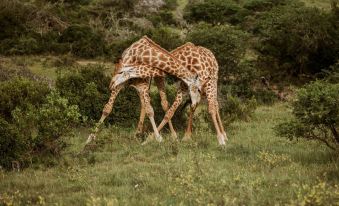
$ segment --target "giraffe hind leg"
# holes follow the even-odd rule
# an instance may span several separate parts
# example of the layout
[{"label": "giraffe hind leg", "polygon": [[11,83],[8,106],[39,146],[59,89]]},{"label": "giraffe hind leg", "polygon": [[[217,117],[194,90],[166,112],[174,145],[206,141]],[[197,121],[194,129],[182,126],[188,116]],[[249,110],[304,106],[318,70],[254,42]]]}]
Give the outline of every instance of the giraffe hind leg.
[{"label": "giraffe hind leg", "polygon": [[[168,105],[167,96],[165,90],[165,81],[164,77],[157,77],[159,78],[155,78],[155,82],[158,89],[161,101],[161,106],[165,113],[169,110]],[[171,120],[168,121],[170,122],[168,122],[171,133],[172,138],[175,140],[177,139],[177,135],[175,130],[174,128]]]}]

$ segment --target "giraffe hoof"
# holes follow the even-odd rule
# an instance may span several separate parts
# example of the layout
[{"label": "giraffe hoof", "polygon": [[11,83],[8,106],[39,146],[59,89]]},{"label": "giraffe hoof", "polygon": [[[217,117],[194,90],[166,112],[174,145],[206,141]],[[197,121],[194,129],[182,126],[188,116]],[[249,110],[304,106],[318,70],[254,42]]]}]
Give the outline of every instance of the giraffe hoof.
[{"label": "giraffe hoof", "polygon": [[177,140],[178,138],[176,133],[172,133],[171,137],[172,137],[173,140]]},{"label": "giraffe hoof", "polygon": [[160,135],[158,136],[156,136],[156,140],[159,142],[162,142],[163,140],[162,136]]},{"label": "giraffe hoof", "polygon": [[187,142],[192,140],[191,136],[188,136],[186,134],[182,140],[183,142]]},{"label": "giraffe hoof", "polygon": [[218,136],[218,139],[219,145],[223,146],[226,145],[225,140],[223,135],[219,135],[221,136]]}]

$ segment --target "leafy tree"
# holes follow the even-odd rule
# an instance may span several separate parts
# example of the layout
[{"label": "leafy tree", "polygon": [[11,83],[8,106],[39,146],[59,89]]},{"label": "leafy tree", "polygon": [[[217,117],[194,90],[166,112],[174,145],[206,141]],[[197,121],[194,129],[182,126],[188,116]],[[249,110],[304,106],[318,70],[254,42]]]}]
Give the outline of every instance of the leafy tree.
[{"label": "leafy tree", "polygon": [[268,69],[272,71],[277,64],[276,70],[292,75],[296,75],[308,73],[316,73],[320,72],[336,62],[339,52],[339,30],[336,17],[331,14],[322,11],[316,8],[310,8],[292,4],[292,5],[277,7],[273,9],[258,20],[257,30],[261,37],[257,49],[261,52],[260,61],[267,62]]},{"label": "leafy tree", "polygon": [[208,1],[204,1],[190,4],[186,7],[184,17],[187,21],[191,22],[195,22],[204,21],[208,23],[216,24],[220,23],[224,23],[228,21],[232,15],[236,14],[240,9],[240,7],[232,1],[230,0],[206,0]]},{"label": "leafy tree", "polygon": [[316,81],[307,85],[298,91],[296,100],[293,104],[293,111],[294,119],[280,124],[276,128],[277,133],[281,136],[286,137],[291,140],[301,138],[311,140],[317,140],[322,142],[332,149],[339,149],[339,136],[338,132],[339,122],[339,83],[331,84],[324,81]]}]

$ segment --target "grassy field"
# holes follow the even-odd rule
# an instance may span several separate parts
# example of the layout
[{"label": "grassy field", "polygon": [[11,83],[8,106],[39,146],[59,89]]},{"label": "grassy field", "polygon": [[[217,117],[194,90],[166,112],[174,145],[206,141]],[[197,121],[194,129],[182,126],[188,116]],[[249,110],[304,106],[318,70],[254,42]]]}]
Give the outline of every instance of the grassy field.
[{"label": "grassy field", "polygon": [[310,142],[291,142],[276,136],[272,128],[277,122],[290,117],[289,108],[284,104],[279,103],[271,107],[263,106],[258,108],[250,122],[237,122],[228,128],[229,142],[225,148],[218,147],[216,138],[213,132],[208,129],[195,129],[194,140],[188,143],[176,142],[171,142],[167,136],[166,141],[160,144],[153,142],[142,146],[139,140],[133,137],[133,129],[108,128],[103,130],[96,144],[82,151],[87,134],[87,130],[80,130],[74,136],[69,138],[70,147],[62,157],[57,166],[51,167],[30,168],[19,172],[8,172],[0,171],[0,205],[5,203],[17,205],[35,204],[39,205],[195,205],[301,205],[308,202],[315,203],[310,205],[338,205],[339,195],[339,179],[338,156],[330,151],[326,147]]}]

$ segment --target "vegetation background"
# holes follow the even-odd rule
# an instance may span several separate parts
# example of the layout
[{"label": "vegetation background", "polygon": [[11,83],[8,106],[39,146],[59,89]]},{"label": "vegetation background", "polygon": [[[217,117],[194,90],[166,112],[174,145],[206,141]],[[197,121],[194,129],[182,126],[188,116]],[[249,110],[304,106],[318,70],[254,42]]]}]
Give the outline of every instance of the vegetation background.
[{"label": "vegetation background", "polygon": [[[339,205],[339,42],[339,2],[335,0],[1,0],[0,8],[0,205],[274,205]],[[146,123],[144,136],[133,137],[139,116],[140,104],[136,92],[131,88],[125,88],[119,95],[112,112],[99,134],[96,142],[84,149],[85,141],[109,97],[110,93],[108,88],[115,61],[128,46],[143,35],[147,35],[169,51],[188,41],[209,48],[214,52],[219,64],[219,101],[223,120],[230,140],[224,148],[218,147],[215,133],[204,104],[199,108],[194,120],[193,140],[189,142],[171,141],[165,129],[163,133],[166,140],[162,143],[151,142],[142,146],[141,142],[152,132],[149,122]],[[175,115],[173,121],[179,137],[183,136],[188,107],[182,107]],[[163,115],[157,90],[152,86],[151,93],[157,124],[162,120]],[[166,87],[168,98],[171,103],[175,96],[175,78],[169,76]]]}]

